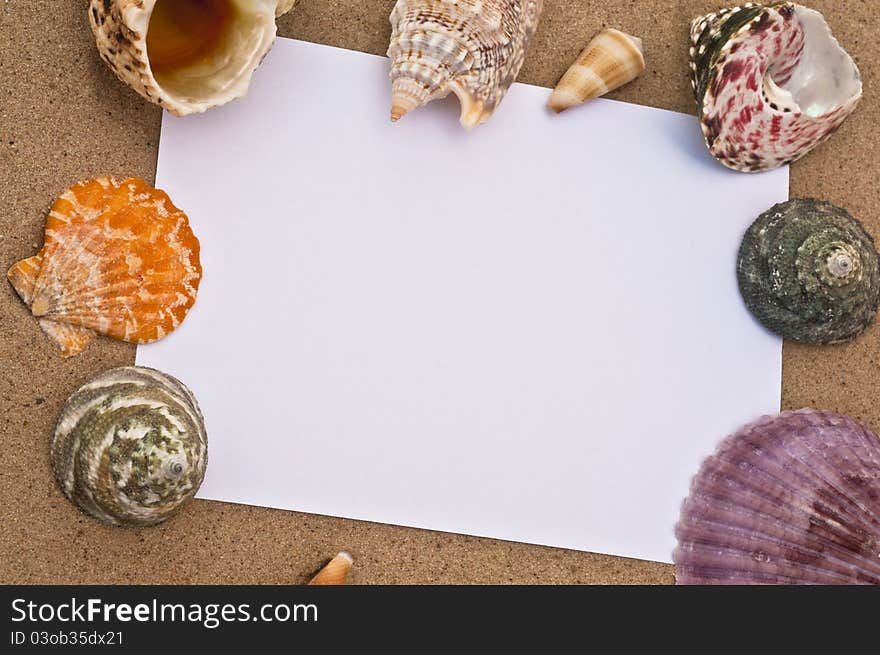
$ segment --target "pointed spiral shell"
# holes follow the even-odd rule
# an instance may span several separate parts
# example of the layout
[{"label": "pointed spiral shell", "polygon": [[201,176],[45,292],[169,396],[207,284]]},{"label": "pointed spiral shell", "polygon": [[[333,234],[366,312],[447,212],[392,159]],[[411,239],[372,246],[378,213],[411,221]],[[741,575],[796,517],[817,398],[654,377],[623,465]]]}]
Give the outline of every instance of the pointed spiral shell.
[{"label": "pointed spiral shell", "polygon": [[693,482],[675,531],[679,543],[673,555],[677,584],[880,584],[880,438],[868,428],[847,417],[830,412],[805,409],[765,418],[746,426],[725,440],[714,455],[705,460]]},{"label": "pointed spiral shell", "polygon": [[634,80],[644,72],[646,66],[642,40],[615,29],[605,29],[591,41],[564,75],[554,90],[548,102],[548,107],[557,113],[604,95]]},{"label": "pointed spiral shell", "polygon": [[391,117],[394,122],[416,108],[454,92],[461,102],[461,125],[471,128],[487,120],[493,113],[518,75],[531,40],[537,27],[544,0],[398,0],[391,14],[392,34],[387,56],[391,59],[392,101]]},{"label": "pointed spiral shell", "polygon": [[106,372],[83,386],[71,396],[63,408],[51,446],[51,460],[56,480],[66,496],[84,512],[107,524],[130,527],[155,525],[167,519],[193,498],[202,483],[207,463],[207,439],[202,414],[191,391],[175,378],[155,370],[141,367],[123,367]]},{"label": "pointed spiral shell", "polygon": [[846,211],[830,203],[807,199],[795,199],[775,206],[760,216],[747,232],[741,246],[738,265],[739,286],[746,304],[757,319],[771,331],[793,341],[824,344],[844,342],[859,336],[873,321],[880,304],[880,260],[872,238],[858,221]]}]

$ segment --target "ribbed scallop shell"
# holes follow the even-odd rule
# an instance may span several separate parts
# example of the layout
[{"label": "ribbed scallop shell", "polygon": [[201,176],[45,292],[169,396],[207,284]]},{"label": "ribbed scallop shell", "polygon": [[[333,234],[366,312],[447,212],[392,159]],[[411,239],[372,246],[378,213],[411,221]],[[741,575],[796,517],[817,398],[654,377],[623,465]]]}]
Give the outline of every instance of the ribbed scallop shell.
[{"label": "ribbed scallop shell", "polygon": [[461,102],[461,124],[469,129],[487,120],[493,113],[516,78],[524,61],[528,46],[537,28],[544,0],[398,0],[390,16],[393,31],[388,52],[391,62],[392,98],[392,120],[396,121],[414,109],[454,92]]},{"label": "ribbed scallop shell", "polygon": [[70,397],[62,411],[51,446],[51,461],[57,481],[65,495],[82,510],[104,523],[129,527],[148,526],[162,522],[176,512],[195,495],[203,480],[207,463],[207,439],[203,418],[193,394],[179,380],[155,370],[139,367],[123,367],[106,372],[82,387]]},{"label": "ribbed scallop shell", "polygon": [[830,203],[807,199],[795,199],[775,206],[760,216],[746,233],[739,253],[738,274],[740,290],[747,305],[756,318],[770,330],[788,339],[801,342],[826,344],[844,342],[861,334],[874,321],[880,302],[880,260],[872,238],[858,221],[846,211]]},{"label": "ribbed scallop shell", "polygon": [[880,584],[880,440],[876,434],[851,419],[826,411],[802,410],[764,418],[741,429],[722,443],[716,454],[705,461],[694,480],[676,529],[678,544],[674,554],[677,584]]},{"label": "ribbed scallop shell", "polygon": [[275,17],[293,8],[294,0],[142,0],[90,0],[89,19],[101,57],[120,79],[149,101],[159,105],[175,115],[198,113],[246,95],[253,73],[273,45],[276,33]]},{"label": "ribbed scallop shell", "polygon": [[855,109],[862,95],[862,83],[857,65],[835,39],[821,13],[789,2],[776,2],[765,5],[750,3],[697,18],[692,24],[690,53],[694,88],[704,135],[711,153],[729,168],[748,172],[769,170],[798,160],[827,139]]},{"label": "ribbed scallop shell", "polygon": [[561,79],[551,96],[548,105],[556,113],[604,95],[634,80],[645,71],[645,62],[642,40],[614,29],[606,29],[599,33],[587,46]]},{"label": "ribbed scallop shell", "polygon": [[8,278],[47,334],[58,344],[65,356],[77,355],[96,333],[134,343],[148,343],[165,337],[182,322],[195,301],[201,277],[200,248],[184,213],[173,205],[168,196],[137,178],[122,179],[104,177],[75,184],[59,197],[52,206],[46,224],[44,246],[36,256],[17,263],[8,271]]}]

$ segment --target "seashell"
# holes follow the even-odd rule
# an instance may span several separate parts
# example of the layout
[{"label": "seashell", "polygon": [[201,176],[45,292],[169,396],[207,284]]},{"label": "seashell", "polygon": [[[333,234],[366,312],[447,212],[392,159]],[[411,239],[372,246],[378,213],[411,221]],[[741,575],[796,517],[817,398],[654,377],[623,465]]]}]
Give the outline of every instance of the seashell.
[{"label": "seashell", "polygon": [[44,246],[36,256],[17,263],[9,270],[7,277],[46,333],[61,349],[66,358],[79,353],[97,333],[133,343],[148,343],[165,337],[182,322],[195,301],[202,273],[199,256],[199,243],[190,229],[186,215],[172,204],[168,196],[137,178],[121,179],[103,177],[76,184],[61,195],[52,206],[46,224]]},{"label": "seashell", "polygon": [[141,367],[122,367],[104,373],[83,386],[71,396],[63,408],[51,445],[51,462],[57,482],[68,499],[86,513],[107,524],[130,527],[155,525],[167,519],[193,498],[202,483],[207,463],[207,441],[202,414],[191,391],[175,378],[155,370]]},{"label": "seashell", "polygon": [[253,73],[273,45],[276,33],[275,18],[294,7],[294,0],[90,0],[89,18],[100,55],[118,78],[148,100],[179,116],[201,112],[246,95]]},{"label": "seashell", "polygon": [[846,342],[861,334],[873,322],[880,303],[880,260],[872,238],[858,221],[845,210],[826,202],[808,199],[795,199],[775,206],[760,216],[747,232],[740,249],[738,265],[739,288],[751,312],[769,330],[793,341],[823,344]]},{"label": "seashell", "polygon": [[414,109],[454,92],[461,102],[461,124],[469,129],[487,120],[493,113],[520,71],[529,44],[536,30],[544,0],[460,0],[456,2],[445,0],[398,0],[390,16],[393,30],[388,55],[391,60],[392,100],[391,120],[396,121]]},{"label": "seashell", "polygon": [[293,9],[297,2],[297,0],[277,0],[277,5],[275,11],[276,18],[280,17],[288,12]]},{"label": "seashell", "polygon": [[592,40],[565,74],[551,95],[548,105],[556,113],[604,95],[631,82],[641,75],[645,69],[645,63],[642,40],[614,29],[605,29]]},{"label": "seashell", "polygon": [[880,584],[880,438],[866,427],[849,418],[830,412],[807,409],[764,418],[747,426],[725,440],[714,455],[707,459],[694,479],[675,532],[679,543],[673,555],[677,584]]},{"label": "seashell", "polygon": [[824,18],[819,12],[787,1],[764,5],[751,3],[703,16],[692,23],[690,52],[693,84],[705,139],[711,153],[728,167],[745,172],[770,170],[798,160],[826,140],[855,109],[862,95],[862,83],[857,65],[833,36]]},{"label": "seashell", "polygon": [[332,560],[312,578],[308,584],[313,586],[332,585],[340,585],[344,584],[348,574],[352,567],[353,563],[353,558],[348,552],[341,552],[336,556]]}]

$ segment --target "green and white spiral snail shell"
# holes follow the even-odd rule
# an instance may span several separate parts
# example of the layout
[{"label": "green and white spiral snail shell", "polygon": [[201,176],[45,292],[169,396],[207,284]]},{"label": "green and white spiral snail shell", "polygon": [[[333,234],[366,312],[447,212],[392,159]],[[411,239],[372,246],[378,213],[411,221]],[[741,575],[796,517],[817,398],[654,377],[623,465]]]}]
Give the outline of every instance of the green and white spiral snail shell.
[{"label": "green and white spiral snail shell", "polygon": [[739,286],[746,304],[757,319],[770,330],[790,340],[818,344],[842,343],[857,337],[873,322],[880,304],[880,260],[872,238],[859,221],[846,211],[830,203],[809,199],[795,199],[775,206],[760,216],[747,232],[741,246],[738,267]]},{"label": "green and white spiral snail shell", "polygon": [[155,525],[170,517],[195,495],[203,480],[207,462],[207,438],[202,414],[191,391],[175,378],[155,370],[141,367],[122,367],[104,373],[83,386],[70,397],[62,411],[51,446],[51,461],[55,476],[64,494],[84,512],[107,524],[131,527]]}]

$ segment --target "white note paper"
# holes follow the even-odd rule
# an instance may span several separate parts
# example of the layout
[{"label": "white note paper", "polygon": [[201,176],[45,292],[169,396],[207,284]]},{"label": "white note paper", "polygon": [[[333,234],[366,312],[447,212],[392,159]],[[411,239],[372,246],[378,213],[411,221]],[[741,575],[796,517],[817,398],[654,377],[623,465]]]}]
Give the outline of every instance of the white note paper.
[{"label": "white note paper", "polygon": [[281,38],[255,77],[249,97],[203,115],[163,120],[157,182],[188,215],[202,246],[204,276],[197,304],[183,325],[165,341],[138,349],[137,361],[180,377],[199,397],[209,431],[209,469],[200,497],[665,561],[670,561],[678,510],[702,458],[740,424],[780,408],[781,342],[752,321],[736,290],[735,261],[742,234],[759,213],[788,196],[788,169],[755,176],[728,171],[708,156],[694,117],[602,99],[555,117],[544,109],[549,90],[516,84],[491,121],[468,134],[458,125],[455,99],[438,102],[390,124],[387,59]]}]

